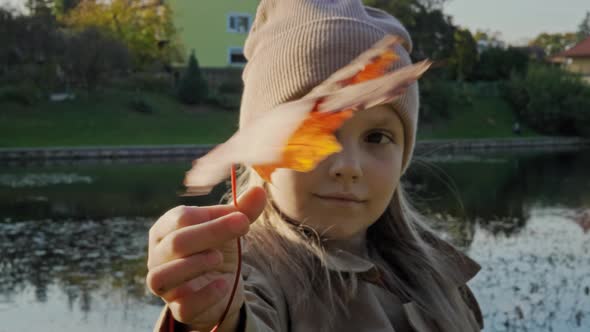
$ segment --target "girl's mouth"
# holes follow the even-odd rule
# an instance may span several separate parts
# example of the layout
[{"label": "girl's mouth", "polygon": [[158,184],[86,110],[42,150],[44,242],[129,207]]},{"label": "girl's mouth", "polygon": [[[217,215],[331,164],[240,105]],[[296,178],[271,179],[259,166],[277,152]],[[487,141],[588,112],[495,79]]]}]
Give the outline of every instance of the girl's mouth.
[{"label": "girl's mouth", "polygon": [[331,193],[327,194],[315,194],[313,195],[323,200],[335,203],[346,204],[360,204],[365,202],[366,201],[359,198],[359,197],[353,194],[349,193]]}]

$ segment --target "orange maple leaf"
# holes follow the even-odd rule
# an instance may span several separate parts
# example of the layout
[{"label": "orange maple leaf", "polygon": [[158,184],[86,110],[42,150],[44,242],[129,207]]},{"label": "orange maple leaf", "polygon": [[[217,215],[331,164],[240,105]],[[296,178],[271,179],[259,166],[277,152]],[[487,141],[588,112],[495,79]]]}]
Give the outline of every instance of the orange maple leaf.
[{"label": "orange maple leaf", "polygon": [[[339,152],[342,148],[334,135],[335,131],[342,126],[343,122],[353,116],[354,109],[332,112],[319,112],[318,108],[322,101],[320,100],[304,121],[292,135],[283,149],[281,160],[276,163],[264,165],[253,165],[254,170],[266,181],[271,182],[271,174],[278,168],[287,168],[302,172],[306,172],[314,169],[316,165],[329,155]],[[386,73],[393,63],[399,59],[396,53],[390,49],[385,49],[362,69],[351,77],[340,81],[341,86],[348,86],[377,78]]]}]

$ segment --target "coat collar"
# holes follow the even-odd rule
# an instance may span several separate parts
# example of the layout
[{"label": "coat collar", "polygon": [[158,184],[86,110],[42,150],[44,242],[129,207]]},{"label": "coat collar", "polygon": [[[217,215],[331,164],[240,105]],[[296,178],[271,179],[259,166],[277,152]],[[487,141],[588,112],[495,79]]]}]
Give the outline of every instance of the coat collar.
[{"label": "coat collar", "polygon": [[[324,262],[330,270],[342,272],[349,272],[358,274],[360,279],[387,289],[382,278],[382,273],[374,262],[369,259],[335,247],[328,247],[326,250],[326,255]],[[450,265],[451,269],[458,272],[454,277],[457,288],[457,292],[466,287],[466,283],[476,275],[481,268],[479,264],[457,249],[449,243],[433,235],[431,235],[425,239],[434,249],[440,251]],[[399,298],[402,303],[402,308],[409,323],[413,330],[423,332],[436,332],[438,329],[432,320],[425,317],[414,301],[394,293]],[[466,306],[459,309],[465,311],[468,321],[471,326],[470,331],[479,331],[483,326],[483,319],[479,305],[474,299],[466,299]],[[373,252],[373,256],[377,253]]]},{"label": "coat collar", "polygon": [[[337,246],[324,246],[326,254],[323,260],[328,269],[340,272],[349,272],[361,274],[361,278],[370,282],[376,278],[380,273],[377,266],[371,258],[359,255],[342,249]],[[458,271],[454,277],[456,285],[460,286],[465,284],[477,274],[481,268],[479,264],[457,249],[450,243],[430,234],[425,240],[436,250],[438,250],[447,261],[453,271]],[[374,256],[377,254],[373,251],[370,256]]]}]

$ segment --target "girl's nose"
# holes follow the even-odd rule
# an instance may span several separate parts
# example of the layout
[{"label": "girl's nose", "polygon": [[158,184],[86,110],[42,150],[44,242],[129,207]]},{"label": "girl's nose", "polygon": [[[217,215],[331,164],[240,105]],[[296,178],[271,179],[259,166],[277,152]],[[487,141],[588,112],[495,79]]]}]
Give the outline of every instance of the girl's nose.
[{"label": "girl's nose", "polygon": [[364,175],[363,174],[360,159],[360,155],[359,151],[354,151],[357,149],[349,148],[343,146],[343,150],[335,154],[330,157],[331,161],[329,171],[330,176],[338,181],[349,181],[354,182]]}]

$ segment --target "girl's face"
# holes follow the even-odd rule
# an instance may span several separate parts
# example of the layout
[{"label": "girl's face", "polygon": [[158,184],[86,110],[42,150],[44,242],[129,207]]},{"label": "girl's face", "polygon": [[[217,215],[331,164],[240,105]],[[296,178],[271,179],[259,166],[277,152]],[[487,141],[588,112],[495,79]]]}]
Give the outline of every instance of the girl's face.
[{"label": "girl's face", "polygon": [[397,113],[388,105],[382,105],[368,109],[359,111],[335,133],[343,150],[326,158],[313,170],[306,173],[285,169],[277,169],[272,176],[272,183],[269,187],[270,195],[281,212],[290,218],[312,227],[323,236],[333,239],[343,239],[350,238],[364,231],[378,219],[386,209],[399,182],[402,164],[404,140],[403,125]]}]

